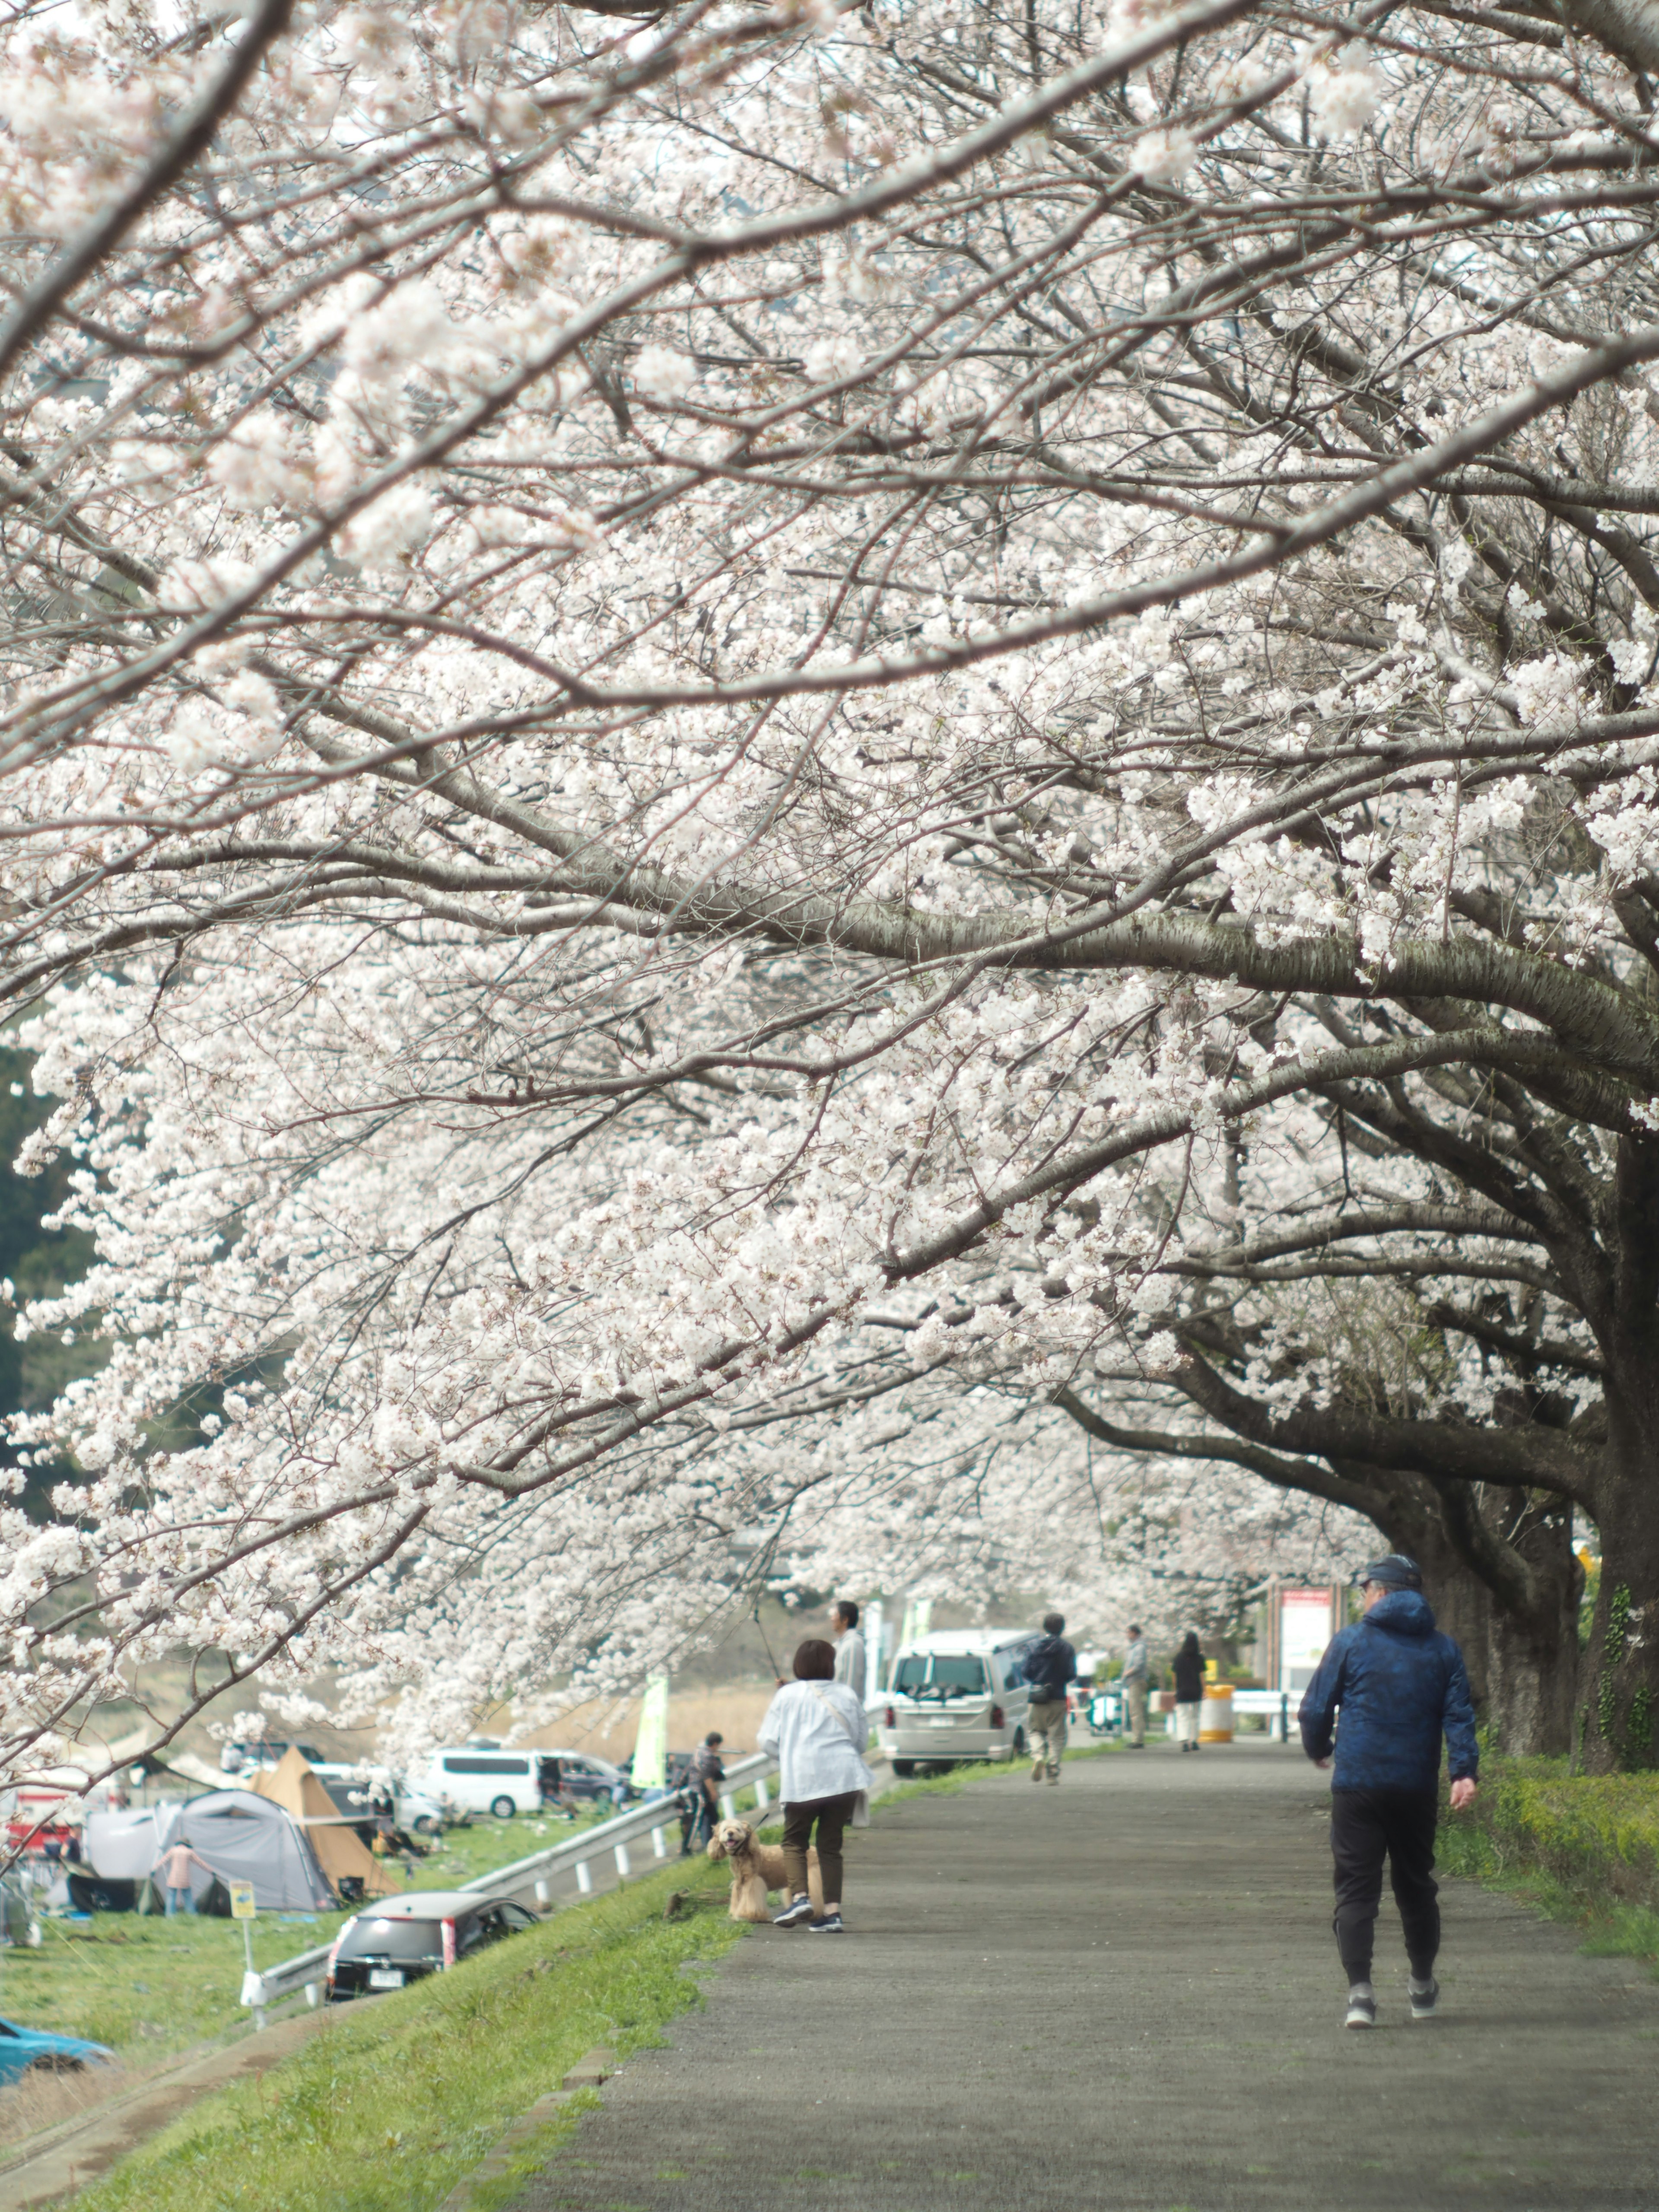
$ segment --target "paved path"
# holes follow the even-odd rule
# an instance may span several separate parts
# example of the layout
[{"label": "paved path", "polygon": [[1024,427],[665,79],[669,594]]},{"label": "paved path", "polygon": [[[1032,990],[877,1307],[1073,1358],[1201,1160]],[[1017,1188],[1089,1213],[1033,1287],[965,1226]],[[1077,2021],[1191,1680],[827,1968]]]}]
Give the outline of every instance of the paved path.
[{"label": "paved path", "polygon": [[1659,2212],[1659,1984],[1631,1961],[1578,1957],[1571,1935],[1473,1886],[1448,1885],[1442,2017],[1411,2024],[1394,1908],[1385,1903],[1377,1964],[1382,2025],[1369,2036],[1340,2028],[1342,1984],[1328,1929],[1328,1865],[1320,1781],[1295,1751],[1246,1743],[1185,1759],[1164,1747],[1071,1764],[1058,1790],[1004,1779],[889,1808],[853,1843],[847,1938],[759,1929],[736,1949],[667,2047],[631,2061],[570,2143],[529,2185],[514,2212],[1316,2212],[1486,2207],[1510,2212]]}]

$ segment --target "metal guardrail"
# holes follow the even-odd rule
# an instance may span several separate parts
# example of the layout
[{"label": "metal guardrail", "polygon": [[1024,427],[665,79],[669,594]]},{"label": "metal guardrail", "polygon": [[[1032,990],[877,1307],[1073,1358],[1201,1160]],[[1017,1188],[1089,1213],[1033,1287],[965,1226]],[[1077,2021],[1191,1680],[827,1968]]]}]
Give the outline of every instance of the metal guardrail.
[{"label": "metal guardrail", "polygon": [[1264,1717],[1269,1721],[1269,1735],[1273,1741],[1288,1741],[1291,1732],[1291,1694],[1285,1692],[1265,1690],[1255,1691],[1235,1689],[1232,1699],[1233,1709],[1236,1715]]},{"label": "metal guardrail", "polygon": [[[634,1872],[628,1846],[649,1835],[654,1859],[667,1858],[666,1830],[677,1821],[685,1793],[677,1792],[631,1808],[560,1843],[457,1886],[484,1900],[507,1898],[526,1890],[533,1891],[538,1906],[550,1904],[550,1881],[558,1875],[574,1871],[579,1894],[592,1893],[592,1863],[611,1856],[621,1881]],[[332,1942],[317,1947],[274,1966],[245,1975],[240,2002],[254,2012],[256,2025],[263,2025],[264,2009],[303,1990],[313,2006],[319,2002]],[[769,1782],[777,1771],[777,1761],[771,1754],[756,1753],[728,1766],[720,1802],[724,1815],[734,1816],[738,1792],[752,1788],[758,1811],[770,1805]]]}]

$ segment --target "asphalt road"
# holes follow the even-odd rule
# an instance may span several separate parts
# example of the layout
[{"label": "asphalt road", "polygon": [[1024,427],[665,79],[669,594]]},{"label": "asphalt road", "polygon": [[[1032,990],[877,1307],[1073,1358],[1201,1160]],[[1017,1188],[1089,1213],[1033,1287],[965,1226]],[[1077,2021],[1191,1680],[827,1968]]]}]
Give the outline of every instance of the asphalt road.
[{"label": "asphalt road", "polygon": [[1364,2035],[1341,2027],[1345,1987],[1332,1941],[1322,1781],[1295,1750],[1247,1743],[1183,1758],[1164,1746],[1069,1765],[1059,1790],[1011,1778],[886,1808],[852,1844],[844,1938],[759,1929],[728,1958],[666,2047],[630,2061],[571,2142],[527,2187],[514,2212],[1659,2212],[1659,1982],[1632,1961],[1580,1957],[1571,1933],[1474,1886],[1447,1884],[1441,2016],[1410,2022],[1397,1919],[1385,1900],[1378,1950],[1379,2029]]}]

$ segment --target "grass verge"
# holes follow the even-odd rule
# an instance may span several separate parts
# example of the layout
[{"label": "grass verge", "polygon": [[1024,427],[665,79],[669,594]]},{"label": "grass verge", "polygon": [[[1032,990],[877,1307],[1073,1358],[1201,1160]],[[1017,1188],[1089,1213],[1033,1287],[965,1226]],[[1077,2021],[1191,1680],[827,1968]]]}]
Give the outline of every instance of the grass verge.
[{"label": "grass verge", "polygon": [[1659,1775],[1569,1776],[1565,1759],[1512,1759],[1488,1753],[1482,1760],[1480,1795],[1470,1814],[1443,1823],[1437,1848],[1443,1870],[1519,1893],[1552,1917],[1576,1923],[1584,1933],[1584,1949],[1595,1954],[1631,1956],[1659,1965]]},{"label": "grass verge", "polygon": [[[183,1916],[171,1919],[128,1913],[93,1915],[85,1924],[50,1917],[43,1920],[40,1948],[8,1948],[0,1957],[0,2014],[31,2026],[88,2038],[113,2046],[129,2068],[148,2065],[242,2026],[248,2017],[239,2002],[245,1960],[241,1928],[229,1920]],[[574,1823],[537,1819],[487,1820],[451,1831],[416,1867],[410,1887],[451,1888],[566,1839],[611,1813],[609,1805]],[[313,1914],[262,1913],[252,1927],[254,1965],[267,1968],[333,1938],[349,1914],[333,1911]],[[9,2139],[11,2097],[0,2094],[0,2142]]]},{"label": "grass verge", "polygon": [[[241,1925],[228,1919],[149,1917],[130,1914],[95,1914],[85,1927],[48,1917],[41,1923],[41,1947],[9,1948],[0,1954],[0,2014],[32,2027],[84,2037],[113,2046],[129,2064],[140,2065],[169,2056],[236,2026],[246,2017],[238,2002],[245,1962]],[[252,1925],[255,1965],[264,1968],[332,1938],[347,1915],[332,1911],[317,1915],[263,1914]],[[3,2134],[4,2106],[0,2103],[0,2134]]]},{"label": "grass verge", "polygon": [[[262,2078],[208,2098],[76,2199],[80,2212],[429,2212],[524,2112],[589,2049],[603,2043],[623,2055],[659,2040],[663,2027],[700,1999],[696,1980],[684,1970],[718,1958],[742,1930],[726,1917],[726,1885],[693,1894],[689,1912],[665,1921],[664,1905],[688,1875],[675,1869],[553,1917],[533,1933],[495,1947],[459,1972],[435,1977],[369,2005],[348,2007],[298,2055]],[[526,2172],[573,2123],[580,2100],[523,2150]],[[501,2202],[519,2185],[516,2172],[502,2178]]]}]

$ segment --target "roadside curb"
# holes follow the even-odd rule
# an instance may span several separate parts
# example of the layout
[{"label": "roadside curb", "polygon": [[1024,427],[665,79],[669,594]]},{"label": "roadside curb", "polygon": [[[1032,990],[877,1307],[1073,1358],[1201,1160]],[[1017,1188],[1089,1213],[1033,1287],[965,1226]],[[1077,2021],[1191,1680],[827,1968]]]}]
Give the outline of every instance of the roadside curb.
[{"label": "roadside curb", "polygon": [[517,2152],[551,2119],[584,2091],[596,2090],[618,2070],[620,2063],[614,2051],[602,2046],[588,2051],[562,2078],[560,2087],[544,2094],[513,2124],[476,2168],[460,2181],[443,2202],[439,2212],[469,2212],[478,2191],[488,2183],[503,2175]]}]

